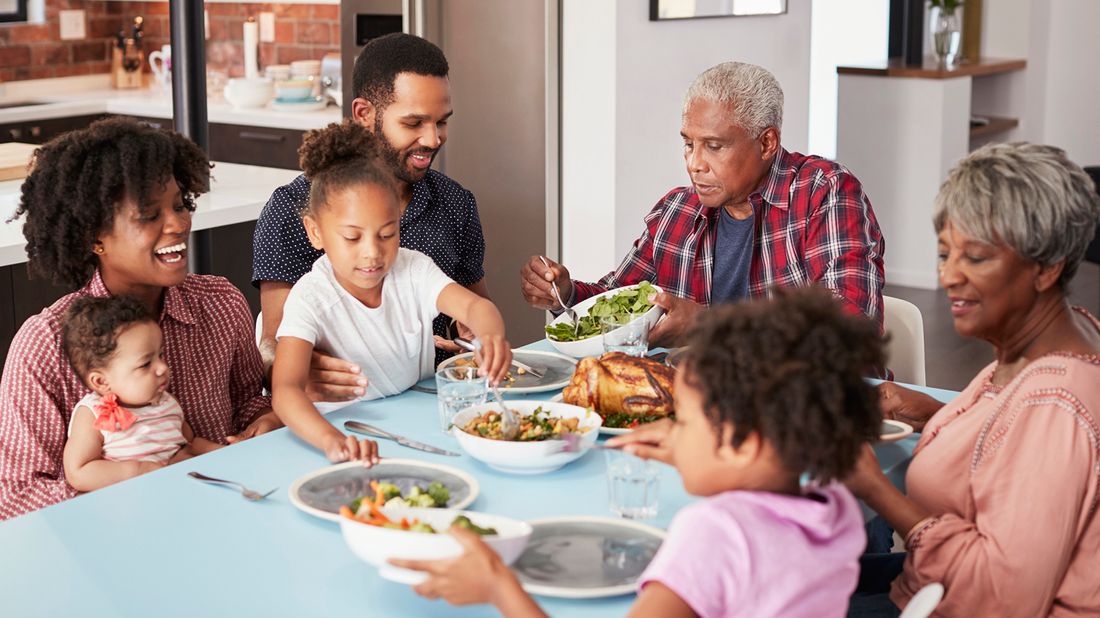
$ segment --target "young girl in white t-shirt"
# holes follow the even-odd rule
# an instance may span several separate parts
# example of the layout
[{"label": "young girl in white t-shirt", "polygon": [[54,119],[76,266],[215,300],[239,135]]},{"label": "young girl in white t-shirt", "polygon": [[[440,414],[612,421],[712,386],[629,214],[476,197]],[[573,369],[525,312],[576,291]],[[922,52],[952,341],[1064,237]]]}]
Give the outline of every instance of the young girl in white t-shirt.
[{"label": "young girl in white t-shirt", "polygon": [[434,372],[435,347],[431,324],[436,315],[443,312],[469,327],[482,344],[478,356],[479,372],[494,382],[504,378],[512,358],[501,315],[493,303],[450,280],[428,256],[399,246],[399,224],[402,212],[395,181],[378,154],[375,137],[357,122],[349,120],[308,133],[299,152],[302,169],[311,183],[309,204],[302,219],[312,246],[325,252],[289,292],[276,338],[277,345],[272,377],[273,407],[279,417],[294,433],[325,453],[332,462],[357,459],[372,463],[378,460],[375,443],[346,436],[323,418],[305,392],[314,349],[357,364],[368,381],[365,400],[399,394]]}]

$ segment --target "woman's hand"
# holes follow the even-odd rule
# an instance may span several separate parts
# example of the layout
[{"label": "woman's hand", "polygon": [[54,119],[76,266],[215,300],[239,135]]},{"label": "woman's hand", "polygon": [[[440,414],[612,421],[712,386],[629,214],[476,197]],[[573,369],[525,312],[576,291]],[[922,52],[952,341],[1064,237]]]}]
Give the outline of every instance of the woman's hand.
[{"label": "woman's hand", "polygon": [[326,456],[331,462],[336,463],[352,460],[362,461],[365,466],[369,467],[379,462],[378,449],[377,443],[369,439],[358,440],[352,436],[345,436],[338,431],[334,434],[325,439],[322,449]]},{"label": "woman's hand", "polygon": [[874,496],[879,493],[884,483],[892,488],[892,485],[881,469],[880,463],[870,444],[864,444],[863,448],[854,470],[843,482],[857,498],[866,501],[872,501]]},{"label": "woman's hand", "polygon": [[241,432],[235,435],[227,436],[226,441],[231,445],[267,432],[283,427],[283,423],[279,419],[277,415],[271,410],[266,413],[261,415],[254,420]]},{"label": "woman's hand", "polygon": [[619,448],[627,452],[644,459],[652,459],[672,465],[672,453],[668,438],[673,427],[673,421],[668,418],[645,424],[640,426],[629,433],[609,439],[606,444],[610,447]]},{"label": "woman's hand", "polygon": [[903,387],[891,382],[883,382],[878,387],[881,408],[884,418],[900,421],[911,425],[916,432],[921,432],[930,418],[943,407],[943,403],[926,394]]},{"label": "woman's hand", "polygon": [[513,355],[509,342],[501,335],[484,335],[479,337],[480,347],[475,353],[475,359],[478,364],[478,375],[487,376],[492,384],[499,384],[506,376],[511,366]]},{"label": "woman's hand", "polygon": [[512,618],[545,616],[533,599],[523,590],[514,574],[509,570],[496,553],[471,531],[459,528],[451,528],[450,533],[462,546],[465,552],[457,558],[433,561],[390,559],[389,562],[395,566],[428,573],[430,578],[413,588],[416,593],[430,599],[441,598],[454,605],[464,605],[482,603],[491,603],[504,615]]},{"label": "woman's hand", "polygon": [[350,362],[318,352],[314,350],[311,355],[309,374],[305,392],[311,401],[336,402],[353,400],[365,394],[368,381],[366,377],[362,376],[360,367]]}]

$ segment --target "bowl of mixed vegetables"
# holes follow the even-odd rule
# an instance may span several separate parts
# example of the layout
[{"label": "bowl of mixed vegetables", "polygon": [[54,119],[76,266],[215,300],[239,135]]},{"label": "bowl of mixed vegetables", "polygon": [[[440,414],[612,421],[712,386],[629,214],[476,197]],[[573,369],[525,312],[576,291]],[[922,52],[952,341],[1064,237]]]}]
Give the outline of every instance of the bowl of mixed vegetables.
[{"label": "bowl of mixed vegetables", "polygon": [[378,568],[380,577],[401,583],[416,584],[424,580],[425,574],[396,567],[387,563],[390,558],[403,558],[421,560],[433,560],[457,557],[464,550],[447,531],[455,527],[464,528],[478,535],[497,553],[506,564],[511,564],[523,551],[532,532],[531,526],[523,521],[490,514],[435,508],[415,508],[386,505],[366,497],[342,508],[340,522],[342,534],[348,546],[359,558]]},{"label": "bowl of mixed vegetables", "polygon": [[601,335],[600,320],[605,317],[613,316],[623,323],[631,323],[629,316],[635,316],[635,320],[646,319],[651,329],[664,313],[664,309],[649,302],[650,295],[664,291],[646,281],[637,284],[614,289],[586,299],[573,307],[579,318],[579,328],[575,328],[568,315],[563,313],[545,327],[547,341],[560,353],[577,358],[597,356],[603,353],[603,343]]},{"label": "bowl of mixed vegetables", "polygon": [[[520,415],[520,430],[514,440],[504,440],[501,430],[501,413],[497,403],[489,403],[472,406],[455,415],[452,424],[452,432],[463,449],[473,457],[498,470],[518,474],[538,474],[553,471],[583,456],[596,440],[602,420],[599,415],[580,407],[559,402],[507,400],[505,404]],[[578,436],[573,446],[567,448],[563,435],[569,433]]]}]

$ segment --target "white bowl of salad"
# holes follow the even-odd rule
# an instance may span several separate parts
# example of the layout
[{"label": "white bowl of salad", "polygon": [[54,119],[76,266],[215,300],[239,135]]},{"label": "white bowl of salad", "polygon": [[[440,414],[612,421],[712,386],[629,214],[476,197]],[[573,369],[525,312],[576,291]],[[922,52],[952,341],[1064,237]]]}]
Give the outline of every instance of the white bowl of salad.
[{"label": "white bowl of salad", "polygon": [[[572,320],[564,312],[545,327],[547,340],[559,352],[577,359],[604,354],[600,325],[600,319],[607,316],[615,316],[625,323],[645,318],[651,329],[665,312],[662,308],[649,302],[649,295],[664,291],[644,280],[639,284],[617,288],[586,299],[573,307],[581,323],[580,332],[575,337]],[[627,315],[639,316],[634,320],[624,321]]]},{"label": "white bowl of salad", "polygon": [[377,568],[381,577],[392,581],[414,585],[426,580],[426,574],[397,567],[388,563],[389,558],[400,558],[420,560],[434,560],[458,557],[464,550],[447,531],[453,526],[465,527],[477,534],[508,564],[514,562],[524,550],[532,531],[531,526],[524,521],[483,513],[433,508],[411,508],[379,506],[366,502],[357,505],[357,512],[342,509],[340,523],[345,542],[358,557]]},{"label": "white bowl of salad", "polygon": [[[505,404],[521,416],[520,432],[515,440],[504,440],[500,430],[500,408],[495,402],[472,406],[455,415],[452,424],[452,432],[463,449],[473,457],[500,471],[517,474],[539,474],[555,470],[583,456],[596,441],[602,420],[599,415],[584,408],[560,402],[506,400]],[[563,433],[576,433],[577,438],[568,449]]]}]

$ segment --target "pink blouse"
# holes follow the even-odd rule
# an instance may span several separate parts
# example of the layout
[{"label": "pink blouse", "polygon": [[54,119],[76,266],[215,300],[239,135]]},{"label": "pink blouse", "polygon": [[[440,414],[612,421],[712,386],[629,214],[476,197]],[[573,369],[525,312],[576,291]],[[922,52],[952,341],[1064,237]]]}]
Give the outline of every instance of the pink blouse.
[{"label": "pink blouse", "polygon": [[[72,370],[61,348],[61,320],[70,303],[80,295],[105,296],[109,295],[98,272],[84,288],[62,298],[22,324],[11,345],[0,381],[0,521],[76,496],[76,491],[65,480],[62,462],[67,427],[74,407],[89,391]],[[190,275],[179,285],[166,289],[159,322],[164,336],[164,354],[171,371],[168,389],[178,400],[195,435],[218,442],[243,430],[250,422],[270,408],[270,398],[262,395],[263,367],[254,339],[254,323],[244,296],[223,277]]]},{"label": "pink blouse", "polygon": [[891,599],[902,608],[923,585],[939,581],[947,591],[936,612],[946,616],[1100,616],[1100,519],[1096,515],[1100,489],[1100,425],[1100,357],[1053,353],[1035,360],[1003,388],[990,383],[996,363],[983,370],[958,397],[937,413],[927,425],[907,474],[908,497],[935,515],[914,526],[906,540],[909,552],[903,573],[893,583]]}]

